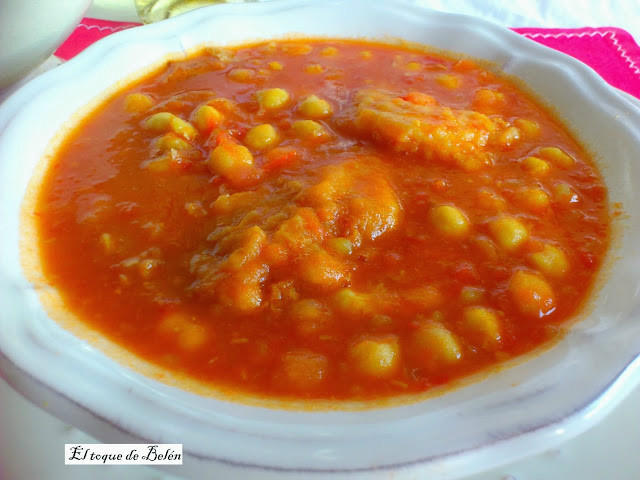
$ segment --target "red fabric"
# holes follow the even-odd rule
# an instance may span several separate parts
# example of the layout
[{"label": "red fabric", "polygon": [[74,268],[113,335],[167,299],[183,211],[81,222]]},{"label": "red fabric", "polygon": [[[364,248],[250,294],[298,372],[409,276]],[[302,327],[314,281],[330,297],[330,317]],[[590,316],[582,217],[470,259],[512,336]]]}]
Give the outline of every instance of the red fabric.
[{"label": "red fabric", "polygon": [[594,69],[610,84],[635,96],[640,99],[640,48],[629,33],[622,29],[611,27],[602,27],[598,28],[560,29],[518,28],[513,30],[528,38],[577,58]]},{"label": "red fabric", "polygon": [[[593,68],[610,84],[640,98],[640,48],[628,32],[614,27],[601,27],[599,28],[562,29],[525,28],[515,28],[514,31],[526,37],[577,58]],[[62,46],[57,50],[56,55],[64,60],[68,60],[96,41],[112,33],[141,25],[136,23],[107,21],[89,18],[85,18]]]},{"label": "red fabric", "polygon": [[76,29],[54,54],[63,60],[68,60],[76,55],[93,43],[113,33],[141,25],[140,23],[122,22],[118,22],[89,18],[84,18]]}]

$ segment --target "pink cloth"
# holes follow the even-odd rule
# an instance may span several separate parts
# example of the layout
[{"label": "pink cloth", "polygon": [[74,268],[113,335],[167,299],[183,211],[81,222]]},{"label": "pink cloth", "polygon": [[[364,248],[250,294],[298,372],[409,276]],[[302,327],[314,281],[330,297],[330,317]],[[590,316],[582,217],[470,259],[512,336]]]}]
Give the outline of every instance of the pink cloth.
[{"label": "pink cloth", "polygon": [[[635,96],[640,99],[640,48],[629,33],[624,30],[612,27],[600,27],[598,28],[560,29],[526,28],[515,28],[514,31],[526,37],[577,58],[594,69],[610,84]],[[56,55],[64,60],[68,60],[96,41],[115,32],[138,26],[141,24],[126,22],[114,22],[89,18],[85,18],[62,46],[57,50]]]},{"label": "pink cloth", "polygon": [[84,18],[76,29],[54,54],[63,60],[68,60],[76,55],[93,43],[113,33],[142,25],[138,23],[109,21],[90,18]]},{"label": "pink cloth", "polygon": [[512,30],[535,41],[570,55],[580,60],[595,70],[610,84],[635,96],[640,99],[640,48],[628,32],[619,28],[609,27],[597,28],[561,29],[517,28]]}]

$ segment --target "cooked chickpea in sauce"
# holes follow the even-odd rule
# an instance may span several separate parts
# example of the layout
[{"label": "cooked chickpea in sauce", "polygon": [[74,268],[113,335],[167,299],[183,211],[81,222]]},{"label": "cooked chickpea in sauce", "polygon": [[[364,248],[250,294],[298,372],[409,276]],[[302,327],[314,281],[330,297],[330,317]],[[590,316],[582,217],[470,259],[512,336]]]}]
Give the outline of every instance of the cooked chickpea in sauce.
[{"label": "cooked chickpea in sauce", "polygon": [[606,187],[587,153],[549,112],[508,80],[467,59],[454,59],[402,46],[369,42],[313,39],[272,42],[225,49],[207,49],[185,60],[167,62],[162,68],[117,93],[82,121],[60,145],[40,188],[36,211],[44,273],[76,316],[133,353],[171,371],[216,387],[259,396],[298,399],[363,400],[423,392],[501,363],[555,339],[585,303],[609,244],[610,222]]}]

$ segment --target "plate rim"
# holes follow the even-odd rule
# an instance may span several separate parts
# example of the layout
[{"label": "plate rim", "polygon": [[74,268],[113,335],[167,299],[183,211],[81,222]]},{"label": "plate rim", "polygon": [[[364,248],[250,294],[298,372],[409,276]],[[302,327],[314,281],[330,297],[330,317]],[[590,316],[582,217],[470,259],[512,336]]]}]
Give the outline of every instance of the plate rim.
[{"label": "plate rim", "polygon": [[[13,108],[18,108],[25,103],[24,96],[39,95],[47,88],[48,84],[58,76],[58,81],[67,77],[80,70],[100,53],[122,45],[129,41],[129,37],[134,37],[140,34],[131,34],[138,28],[117,33],[104,39],[89,47],[86,54],[82,54],[68,62],[65,66],[57,68],[35,79],[20,89],[0,107],[0,141],[7,124],[6,120],[13,117],[11,113]],[[570,421],[579,418],[593,420],[598,416],[592,412],[598,413],[610,410],[616,402],[622,399],[619,394],[609,398],[612,391],[623,390],[625,385],[640,381],[636,374],[639,349],[624,369],[616,374],[603,395],[590,399],[570,414],[563,417],[560,422],[568,423],[563,434],[558,434],[555,438],[566,438],[572,431],[574,435],[596,423],[583,422],[581,426]],[[199,23],[196,19],[196,11],[175,19],[171,26],[157,24],[142,28],[156,28],[155,35],[160,36],[166,36],[182,29],[184,25]],[[628,100],[624,99],[590,69],[575,59],[571,59],[568,63],[577,62],[573,65],[596,86],[595,90],[605,91],[611,99],[614,94],[628,104]],[[289,1],[285,0],[281,2],[268,2],[252,5],[262,5],[258,10],[278,11],[303,8],[314,4],[312,0],[295,0]],[[374,469],[392,469],[401,468],[413,465],[412,462],[398,464],[382,465],[360,469],[342,470],[332,470],[314,469],[306,470],[282,468],[276,471],[291,471],[307,473],[316,472],[332,473],[339,472],[368,472]],[[471,18],[464,15],[436,12],[403,0],[394,0],[386,4],[405,9],[410,5],[415,10],[432,15],[451,18],[456,17],[467,20]],[[514,32],[485,20],[473,18],[473,23],[478,23],[486,29],[499,29],[502,36],[509,34],[514,42],[531,42]],[[529,434],[559,424],[555,422],[542,425],[528,432],[518,432],[509,437],[498,439],[497,443],[513,440],[515,435],[522,439]],[[227,14],[232,15],[241,11],[236,9],[243,6],[226,5],[207,8],[216,9],[216,13],[222,13],[221,9],[227,7]],[[2,351],[1,356],[9,362],[14,363],[10,355]],[[347,2],[332,0],[325,3],[333,5],[339,5]],[[414,463],[422,463],[432,461],[432,459],[418,459]],[[52,387],[43,383],[46,388],[50,388],[59,394],[63,394]],[[221,462],[227,461],[213,457],[205,458]],[[93,415],[95,414],[87,406],[81,406]],[[26,372],[34,379],[39,380],[32,372]],[[121,427],[111,420],[106,420],[114,426]],[[358,0],[355,4],[365,4],[364,0]],[[2,334],[0,330],[0,347],[2,347]],[[63,68],[68,67],[62,74],[59,68]],[[559,53],[551,49],[552,56]],[[271,468],[256,465],[255,468]],[[456,454],[461,455],[466,452],[461,451]],[[542,46],[538,46],[545,50],[550,50]],[[635,116],[640,118],[636,110]],[[569,60],[563,59],[563,63]],[[18,368],[17,364],[13,365]]]}]

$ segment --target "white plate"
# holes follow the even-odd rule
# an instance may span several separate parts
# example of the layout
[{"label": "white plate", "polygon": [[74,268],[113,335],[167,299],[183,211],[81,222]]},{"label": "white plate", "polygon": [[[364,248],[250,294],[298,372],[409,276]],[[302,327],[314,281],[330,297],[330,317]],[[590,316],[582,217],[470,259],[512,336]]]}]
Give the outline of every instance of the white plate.
[{"label": "white plate", "polygon": [[[249,478],[308,478],[322,472],[336,478],[448,478],[458,477],[533,453],[583,431],[609,411],[639,380],[640,330],[638,304],[640,268],[640,224],[635,210],[640,190],[640,162],[635,161],[640,148],[640,111],[622,98],[595,73],[576,60],[539,45],[501,27],[474,18],[433,12],[404,1],[374,2],[363,0],[285,1],[213,7],[161,23],[122,32],[102,40],[66,64],[28,83],[0,108],[0,285],[0,370],[13,386],[67,421],[81,427],[103,441],[182,443],[189,456],[180,473],[196,478],[224,478],[242,473]],[[621,233],[606,286],[597,293],[593,314],[575,326],[562,342],[538,357],[449,394],[409,406],[362,412],[303,413],[245,406],[197,396],[164,385],[126,369],[67,332],[46,316],[34,287],[25,280],[19,260],[19,211],[26,185],[49,141],[74,112],[119,80],[171,53],[204,43],[227,44],[257,37],[270,37],[292,32],[318,35],[378,37],[388,35],[490,60],[523,80],[543,99],[554,106],[597,156],[613,202],[623,202],[628,216],[620,221]]]}]

